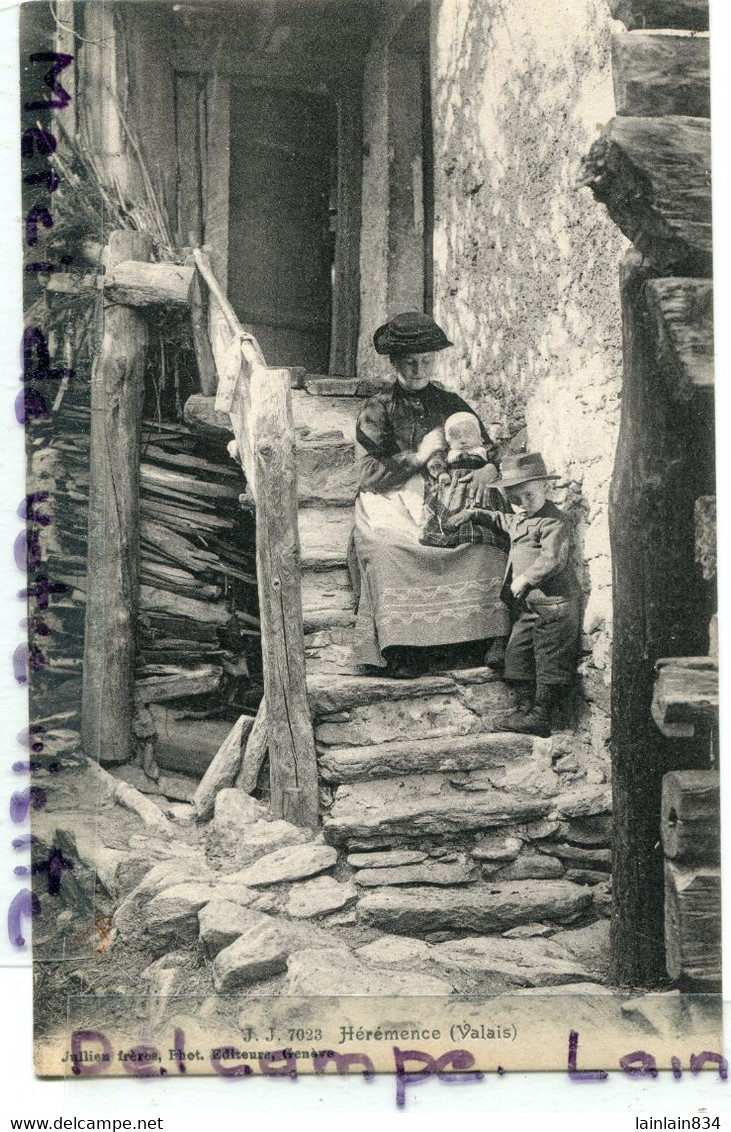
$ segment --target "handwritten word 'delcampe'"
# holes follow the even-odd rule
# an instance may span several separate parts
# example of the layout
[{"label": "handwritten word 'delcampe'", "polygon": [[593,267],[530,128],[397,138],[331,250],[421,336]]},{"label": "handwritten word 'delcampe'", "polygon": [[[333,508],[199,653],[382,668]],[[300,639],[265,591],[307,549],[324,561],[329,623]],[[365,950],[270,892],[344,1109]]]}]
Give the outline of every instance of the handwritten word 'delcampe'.
[{"label": "handwritten word 'delcampe'", "polygon": [[[72,1033],[70,1048],[63,1060],[75,1076],[95,1076],[107,1071],[118,1061],[128,1074],[143,1078],[158,1078],[171,1072],[186,1073],[190,1062],[206,1061],[203,1051],[186,1049],[184,1031],[175,1028],[173,1046],[162,1053],[156,1046],[145,1044],[116,1052],[107,1036],[98,1030],[77,1030]],[[392,1046],[393,1070],[396,1081],[396,1104],[404,1108],[408,1088],[434,1080],[446,1085],[462,1085],[481,1082],[490,1074],[475,1069],[475,1058],[469,1050],[450,1049],[438,1057],[421,1050],[406,1050]],[[240,1079],[255,1076],[254,1065],[258,1066],[259,1075],[297,1080],[299,1075],[297,1064],[299,1051],[284,1049],[242,1052],[232,1047],[220,1047],[209,1052],[207,1060],[214,1072],[223,1077]],[[339,1075],[360,1072],[367,1083],[374,1078],[376,1070],[371,1058],[363,1053],[339,1054],[332,1050],[312,1051],[310,1063],[315,1076],[324,1075],[330,1066]],[[568,1037],[566,1073],[571,1081],[577,1083],[596,1083],[606,1081],[609,1073],[603,1069],[578,1069],[579,1033],[572,1030]],[[620,1057],[617,1068],[630,1078],[656,1078],[659,1074],[656,1058],[647,1051],[637,1050]],[[711,1050],[689,1056],[689,1072],[695,1076],[708,1066],[716,1066],[719,1079],[728,1080],[728,1062],[723,1055]],[[681,1061],[675,1056],[671,1058],[672,1073],[677,1080],[683,1077]],[[493,1073],[503,1077],[508,1070],[498,1065]]]}]

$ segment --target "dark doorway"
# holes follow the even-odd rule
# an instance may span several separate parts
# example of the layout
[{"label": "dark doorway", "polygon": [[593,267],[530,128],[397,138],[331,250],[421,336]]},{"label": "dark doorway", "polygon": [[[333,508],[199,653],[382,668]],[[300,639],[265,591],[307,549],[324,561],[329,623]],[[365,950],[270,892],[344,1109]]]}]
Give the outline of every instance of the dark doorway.
[{"label": "dark doorway", "polygon": [[229,297],[240,321],[256,335],[270,366],[303,366],[312,373],[328,373],[331,331],[332,281],[335,240],[331,215],[337,180],[337,113],[333,99],[318,93],[275,89],[232,83],[229,201]]}]

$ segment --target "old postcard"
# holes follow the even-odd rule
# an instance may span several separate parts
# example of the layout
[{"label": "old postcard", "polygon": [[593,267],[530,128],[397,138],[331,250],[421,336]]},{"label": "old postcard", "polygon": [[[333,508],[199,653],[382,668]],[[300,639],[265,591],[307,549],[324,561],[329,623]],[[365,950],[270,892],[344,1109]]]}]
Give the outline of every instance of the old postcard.
[{"label": "old postcard", "polygon": [[396,1073],[398,1082],[549,1068],[583,1081],[609,1073],[727,1076],[722,1031],[708,4],[697,0],[56,0],[21,5],[21,132],[24,256],[24,386],[16,407],[27,436],[26,534],[28,645],[16,655],[16,678],[30,687],[30,725],[11,816],[30,863],[10,906],[10,939],[34,950],[36,1071],[42,1077]]}]

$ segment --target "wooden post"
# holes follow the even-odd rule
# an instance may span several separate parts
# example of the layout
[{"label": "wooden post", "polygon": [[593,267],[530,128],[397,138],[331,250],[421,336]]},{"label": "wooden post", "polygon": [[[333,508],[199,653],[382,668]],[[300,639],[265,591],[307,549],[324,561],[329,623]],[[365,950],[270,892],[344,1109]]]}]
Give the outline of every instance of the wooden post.
[{"label": "wooden post", "polygon": [[[136,626],[139,584],[139,481],[142,393],[148,334],[146,323],[134,308],[105,302],[101,348],[92,375],[91,408],[88,575],[82,698],[82,739],[86,754],[106,765],[124,762],[133,756],[132,724]],[[151,239],[147,234],[117,230],[109,240],[107,270],[122,261],[150,259]]]},{"label": "wooden post", "polygon": [[289,371],[254,365],[251,375],[249,428],[255,463],[257,560],[272,808],[275,814],[300,825],[317,826],[319,818],[316,754],[306,691],[296,484],[295,440]]}]

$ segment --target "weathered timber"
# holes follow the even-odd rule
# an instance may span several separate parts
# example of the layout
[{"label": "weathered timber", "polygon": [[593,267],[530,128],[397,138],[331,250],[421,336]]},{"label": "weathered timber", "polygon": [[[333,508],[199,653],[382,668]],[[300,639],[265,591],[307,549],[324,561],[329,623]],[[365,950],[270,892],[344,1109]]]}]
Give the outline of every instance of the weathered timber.
[{"label": "weathered timber", "polygon": [[[148,336],[147,324],[133,308],[106,301],[103,308],[103,329],[100,353],[92,372],[87,596],[82,698],[82,739],[86,755],[107,765],[125,762],[134,755],[132,732],[135,638],[139,592],[139,474],[143,384]],[[128,259],[142,260],[151,253],[152,239],[144,233],[120,231],[111,234],[107,260],[108,270]]]},{"label": "weathered timber", "polygon": [[208,601],[215,601],[221,597],[222,591],[221,586],[210,583],[203,583],[190,572],[180,567],[156,561],[143,554],[140,563],[140,578],[142,583],[148,585],[165,589],[172,593],[184,596],[193,596],[197,599]]},{"label": "weathered timber", "polygon": [[687,278],[653,279],[646,284],[646,296],[649,309],[653,316],[657,349],[657,359],[671,396],[679,400],[688,400],[699,390],[714,388],[714,376],[713,285],[711,280]]},{"label": "weathered timber", "polygon": [[610,9],[613,17],[621,21],[630,29],[640,28],[683,29],[694,31],[709,30],[709,7],[708,0],[610,0]]},{"label": "weathered timber", "polygon": [[252,728],[244,745],[240,771],[237,775],[235,782],[235,786],[250,795],[256,787],[259,775],[263,762],[268,750],[269,739],[266,708],[266,704],[264,700],[260,705]]},{"label": "weathered timber", "polygon": [[163,524],[144,519],[140,522],[140,535],[143,546],[147,544],[153,550],[193,573],[208,573],[215,570],[224,572],[220,560],[216,554],[198,547],[182,535],[171,530]]},{"label": "weathered timber", "polygon": [[257,573],[259,586],[263,665],[268,726],[272,809],[275,814],[300,825],[318,825],[318,794],[316,754],[306,690],[297,509],[297,484],[294,427],[292,416],[291,391],[288,370],[252,367],[249,422],[240,422],[253,438],[256,496]]},{"label": "weathered timber", "polygon": [[712,726],[718,721],[719,701],[718,672],[717,662],[711,657],[661,658],[656,663],[657,672],[652,703],[652,717],[662,733],[669,738],[692,738],[700,726]]},{"label": "weathered timber", "polygon": [[255,717],[242,715],[234,725],[226,739],[217,752],[199,785],[193,798],[193,804],[198,820],[205,820],[212,812],[218,791],[232,786],[241,766],[243,745],[251,732]]},{"label": "weathered timber", "polygon": [[656,273],[709,277],[712,271],[710,123],[705,119],[675,116],[661,118],[616,117],[606,126],[584,162],[585,176],[582,183],[590,185],[597,200],[605,204],[610,215]]},{"label": "weathered timber", "polygon": [[135,682],[135,694],[139,703],[143,705],[182,697],[195,696],[216,691],[220,683],[222,670],[219,666],[205,664],[191,669],[170,665],[150,665],[142,670],[140,679]]},{"label": "weathered timber", "polygon": [[706,462],[703,429],[690,404],[671,403],[658,374],[644,291],[651,270],[634,250],[627,255],[621,271],[624,353],[622,412],[609,509],[610,535],[615,576],[612,687],[612,788],[614,808],[613,869],[613,977],[617,984],[652,986],[665,979],[663,948],[664,889],[661,858],[657,848],[662,776],[676,766],[705,765],[708,750],[699,743],[672,744],[656,729],[651,716],[655,660],[681,649],[691,654],[706,651],[706,626],[712,610],[693,561],[693,502],[713,479],[713,467]]},{"label": "weathered timber", "polygon": [[213,463],[205,458],[195,456],[186,451],[170,451],[151,443],[145,443],[144,456],[147,461],[164,465],[169,465],[175,468],[183,467],[188,471],[200,471],[215,477],[222,477],[226,479],[237,479],[238,473],[236,469],[224,464]]},{"label": "weathered timber", "polygon": [[175,94],[177,165],[177,239],[180,246],[194,247],[201,245],[203,233],[202,161],[199,110],[201,77],[199,73],[176,73],[175,78]]},{"label": "weathered timber", "polygon": [[695,561],[701,569],[702,575],[706,581],[710,581],[716,576],[717,542],[716,496],[703,496],[695,502]]},{"label": "weathered timber", "polygon": [[718,772],[710,770],[700,770],[670,772],[664,776],[662,788],[661,839],[665,856],[681,864],[692,862],[715,865],[720,859],[720,785]]},{"label": "weathered timber", "polygon": [[184,712],[163,703],[150,703],[149,710],[152,715],[156,729],[155,748],[155,760],[162,769],[181,773],[201,779],[230,732],[231,722],[215,718],[192,718]]},{"label": "weathered timber", "polygon": [[165,488],[175,492],[190,500],[191,506],[198,507],[202,498],[225,498],[237,502],[239,491],[237,484],[222,484],[189,476],[143,462],[141,466],[141,481],[144,486],[151,487]]},{"label": "weathered timber", "polygon": [[[516,763],[532,755],[532,742],[529,737],[500,732],[461,736],[456,744],[454,735],[378,743],[367,746],[323,749],[317,754],[322,781],[334,783],[345,783],[390,777],[399,777],[403,774],[477,770],[505,765],[506,759]],[[536,758],[536,766],[540,766],[540,760]]]},{"label": "weathered timber", "polygon": [[223,603],[201,601],[191,598],[171,593],[165,590],[145,585],[140,588],[139,603],[141,608],[147,612],[167,614],[172,617],[185,618],[199,623],[224,627],[231,619],[232,614]]},{"label": "weathered timber", "polygon": [[612,44],[614,89],[617,114],[641,117],[657,117],[665,115],[678,115],[706,118],[710,117],[710,76],[709,39],[705,37],[637,31],[613,35]]},{"label": "weathered timber", "polygon": [[665,941],[668,973],[672,979],[687,987],[711,990],[719,987],[721,976],[721,880],[719,867],[695,866],[683,867],[668,859],[665,863]]},{"label": "weathered timber", "polygon": [[190,299],[191,328],[199,375],[201,394],[205,396],[216,396],[217,378],[216,369],[208,332],[208,308],[200,281],[196,272],[193,282]]},{"label": "weathered timber", "polygon": [[174,263],[148,263],[129,260],[118,263],[107,271],[104,287],[107,298],[126,305],[143,307],[153,305],[178,306],[190,307],[194,268]]},{"label": "weathered timber", "polygon": [[231,437],[233,430],[230,418],[227,413],[217,411],[215,407],[215,397],[201,394],[193,394],[185,403],[183,413],[186,424],[195,432],[209,437],[227,442]]}]

